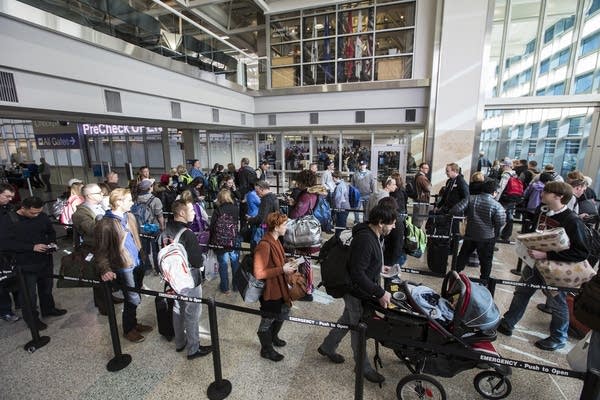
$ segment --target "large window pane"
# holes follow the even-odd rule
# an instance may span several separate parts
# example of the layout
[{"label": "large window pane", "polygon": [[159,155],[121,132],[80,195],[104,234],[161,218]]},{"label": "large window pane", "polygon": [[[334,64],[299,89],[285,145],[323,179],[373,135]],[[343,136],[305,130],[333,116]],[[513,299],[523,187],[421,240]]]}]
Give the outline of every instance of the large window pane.
[{"label": "large window pane", "polygon": [[505,50],[504,69],[502,80],[502,96],[517,97],[529,94],[532,73],[533,61],[537,40],[536,38],[539,21],[541,0],[513,0],[511,3],[511,17],[508,28],[507,42]]},{"label": "large window pane", "polygon": [[233,157],[234,163],[238,164],[240,160],[245,157],[250,160],[250,166],[258,169],[258,160],[256,160],[256,153],[255,148],[254,133],[242,134],[236,134],[238,133],[232,135],[233,153]]},{"label": "large window pane", "polygon": [[230,133],[209,133],[209,144],[211,159],[213,163],[217,163],[221,164],[225,166],[232,162],[231,147]]}]

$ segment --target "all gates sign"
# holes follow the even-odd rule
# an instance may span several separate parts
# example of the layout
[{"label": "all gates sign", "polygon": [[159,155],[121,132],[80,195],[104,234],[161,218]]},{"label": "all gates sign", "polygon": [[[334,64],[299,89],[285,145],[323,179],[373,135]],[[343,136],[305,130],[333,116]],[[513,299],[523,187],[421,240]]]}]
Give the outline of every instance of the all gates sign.
[{"label": "all gates sign", "polygon": [[35,134],[35,138],[37,149],[80,149],[79,137],[78,133],[64,133],[62,134]]}]

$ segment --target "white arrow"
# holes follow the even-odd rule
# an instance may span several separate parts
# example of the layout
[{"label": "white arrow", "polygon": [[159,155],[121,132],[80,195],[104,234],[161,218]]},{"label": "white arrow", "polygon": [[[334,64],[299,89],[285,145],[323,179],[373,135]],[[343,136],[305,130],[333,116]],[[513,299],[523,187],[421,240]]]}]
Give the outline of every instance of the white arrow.
[{"label": "white arrow", "polygon": [[70,139],[71,145],[74,145],[75,141],[74,137],[71,136]]}]

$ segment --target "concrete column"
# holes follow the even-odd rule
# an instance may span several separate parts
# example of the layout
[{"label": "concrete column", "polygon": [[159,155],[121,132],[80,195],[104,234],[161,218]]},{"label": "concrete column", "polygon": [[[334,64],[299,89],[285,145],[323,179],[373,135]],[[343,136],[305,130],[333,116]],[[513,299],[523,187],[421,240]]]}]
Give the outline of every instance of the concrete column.
[{"label": "concrete column", "polygon": [[[184,155],[185,161],[192,159],[198,159],[200,154],[199,141],[198,131],[193,129],[181,129],[184,148]],[[186,164],[186,168],[190,169],[190,166]]]},{"label": "concrete column", "polygon": [[437,69],[437,79],[432,79],[431,111],[430,116],[434,122],[428,126],[433,129],[433,142],[428,147],[432,153],[427,155],[431,166],[432,182],[436,193],[446,180],[445,167],[447,163],[456,162],[462,169],[464,176],[469,180],[474,151],[475,135],[479,135],[483,112],[482,75],[483,61],[487,54],[484,50],[489,0],[474,1],[470,0],[445,0],[437,5],[442,8],[441,24],[436,27],[441,30],[439,37],[439,58],[434,54],[433,76]]}]

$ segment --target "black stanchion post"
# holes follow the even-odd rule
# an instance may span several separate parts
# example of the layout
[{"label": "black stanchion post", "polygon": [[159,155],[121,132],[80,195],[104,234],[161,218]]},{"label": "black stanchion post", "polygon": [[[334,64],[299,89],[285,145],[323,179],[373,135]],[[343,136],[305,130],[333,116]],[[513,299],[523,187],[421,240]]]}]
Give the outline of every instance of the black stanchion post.
[{"label": "black stanchion post", "polygon": [[457,234],[452,235],[451,233],[452,239],[452,255],[451,270],[455,271],[457,269],[458,259],[458,249],[461,236]]},{"label": "black stanchion post", "polygon": [[210,384],[207,390],[207,395],[210,400],[220,400],[228,397],[232,390],[232,386],[231,382],[222,378],[222,374],[218,331],[216,307],[214,298],[209,298],[208,301],[209,321],[211,338],[211,342],[213,350],[212,352],[215,381]]},{"label": "black stanchion post", "polygon": [[132,357],[128,354],[122,354],[117,324],[111,287],[109,282],[103,282],[102,286],[105,298],[106,305],[113,348],[114,356],[107,364],[107,370],[113,372],[118,371],[128,366],[132,360]]},{"label": "black stanchion post", "polygon": [[36,317],[33,313],[33,309],[32,300],[22,272],[20,266],[16,265],[15,270],[19,284],[19,288],[23,296],[23,304],[21,304],[24,317],[26,314],[29,321],[29,326],[32,336],[32,340],[24,345],[24,349],[29,352],[32,353],[49,343],[51,337],[45,336],[40,336]]},{"label": "black stanchion post", "polygon": [[358,353],[358,357],[359,361],[355,368],[355,393],[354,400],[363,400],[364,388],[363,365],[363,361],[366,356],[366,335],[367,325],[362,321],[358,326],[359,342]]},{"label": "black stanchion post", "polygon": [[581,393],[580,400],[600,400],[600,371],[593,368],[588,370],[585,377],[584,384],[583,388]]},{"label": "black stanchion post", "polygon": [[495,294],[495,290],[496,286],[497,283],[495,279],[491,277],[488,278],[487,287],[491,294],[492,298],[493,298]]},{"label": "black stanchion post", "polygon": [[522,267],[523,261],[520,257],[518,260],[516,269],[511,269],[510,272],[516,275],[520,276],[521,274]]}]

